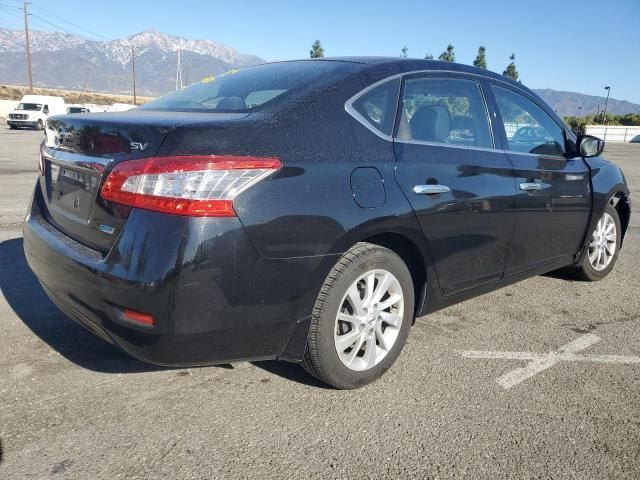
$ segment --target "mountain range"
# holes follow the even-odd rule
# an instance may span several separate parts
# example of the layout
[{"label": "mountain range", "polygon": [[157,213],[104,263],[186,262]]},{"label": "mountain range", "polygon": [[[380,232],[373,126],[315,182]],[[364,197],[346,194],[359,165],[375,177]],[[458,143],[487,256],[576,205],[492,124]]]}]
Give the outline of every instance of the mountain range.
[{"label": "mountain range", "polygon": [[[190,40],[155,31],[145,31],[124,39],[103,42],[85,39],[74,35],[56,32],[31,31],[30,36],[34,85],[41,86],[118,93],[131,91],[131,46],[134,46],[137,94],[156,96],[175,89],[178,52],[180,50],[183,84],[212,75],[265,62],[257,56],[242,54],[230,47],[205,40]],[[0,84],[26,84],[26,76],[23,31],[0,28]]]},{"label": "mountain range", "polygon": [[[581,116],[594,115],[599,112],[603,111],[606,101],[606,97],[587,95],[575,92],[559,91],[548,89],[532,89],[542,98],[561,116]],[[609,98],[607,105],[607,112],[615,114],[620,114],[633,113],[640,114],[640,105],[625,101]]]},{"label": "mountain range", "polygon": [[[36,31],[30,32],[34,84],[38,86],[115,93],[127,93],[131,91],[131,46],[134,46],[137,90],[138,95],[158,96],[175,89],[178,54],[180,50],[183,83],[186,84],[211,75],[264,62],[260,57],[240,53],[231,47],[205,40],[191,40],[173,36],[157,31],[145,31],[126,38],[109,41],[96,41],[65,33]],[[24,41],[24,31],[0,28],[0,84],[26,84]],[[604,108],[605,98],[577,93],[538,88],[537,93],[562,116],[595,114]],[[615,114],[640,113],[640,105],[609,98],[607,111]]]}]

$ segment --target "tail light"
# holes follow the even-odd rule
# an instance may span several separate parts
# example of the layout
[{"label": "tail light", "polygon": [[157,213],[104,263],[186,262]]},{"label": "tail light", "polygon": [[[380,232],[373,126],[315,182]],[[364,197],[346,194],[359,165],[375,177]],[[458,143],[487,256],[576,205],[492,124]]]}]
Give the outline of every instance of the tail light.
[{"label": "tail light", "polygon": [[253,157],[212,155],[214,156],[193,156],[159,157],[126,161],[116,165],[107,178],[101,190],[102,198],[112,202],[165,213],[190,216],[208,216],[229,217],[236,216],[233,207],[233,199],[242,192],[282,167],[280,161],[274,158],[261,158]]}]

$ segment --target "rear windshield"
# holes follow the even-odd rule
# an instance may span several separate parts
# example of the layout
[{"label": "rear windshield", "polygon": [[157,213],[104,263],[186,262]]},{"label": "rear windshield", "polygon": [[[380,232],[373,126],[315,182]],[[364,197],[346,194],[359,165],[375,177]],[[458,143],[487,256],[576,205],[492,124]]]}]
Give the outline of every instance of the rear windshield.
[{"label": "rear windshield", "polygon": [[20,103],[17,108],[17,110],[23,110],[38,111],[42,108],[42,104],[30,103]]},{"label": "rear windshield", "polygon": [[298,61],[266,64],[239,70],[234,70],[215,76],[205,78],[201,81],[186,88],[169,94],[138,108],[145,110],[201,111],[208,112],[248,112],[310,89],[328,80],[332,80],[354,71],[356,64],[336,61]]}]

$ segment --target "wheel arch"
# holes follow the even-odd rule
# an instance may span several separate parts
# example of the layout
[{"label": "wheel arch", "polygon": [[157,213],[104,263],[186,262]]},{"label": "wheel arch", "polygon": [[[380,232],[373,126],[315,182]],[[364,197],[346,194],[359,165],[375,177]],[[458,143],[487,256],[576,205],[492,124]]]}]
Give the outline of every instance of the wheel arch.
[{"label": "wheel arch", "polygon": [[621,233],[621,246],[623,242],[629,225],[631,212],[629,195],[625,191],[619,190],[612,194],[609,199],[609,203],[616,209],[620,220],[622,232]]},{"label": "wheel arch", "polygon": [[407,236],[397,232],[381,232],[362,239],[359,241],[378,245],[387,248],[395,253],[402,259],[409,270],[413,281],[415,301],[415,309],[414,313],[416,317],[422,312],[427,293],[428,275],[430,264],[428,257],[415,241],[411,239]]}]

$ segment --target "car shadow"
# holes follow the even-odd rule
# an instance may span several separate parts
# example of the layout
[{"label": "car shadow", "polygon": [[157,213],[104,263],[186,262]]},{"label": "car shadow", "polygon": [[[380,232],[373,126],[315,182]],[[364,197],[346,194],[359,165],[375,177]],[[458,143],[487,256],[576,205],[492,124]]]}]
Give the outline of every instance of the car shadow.
[{"label": "car shadow", "polygon": [[[7,303],[20,320],[39,338],[68,360],[83,368],[102,373],[136,373],[169,370],[170,368],[151,365],[131,357],[113,345],[101,339],[64,315],[49,299],[28,266],[24,254],[22,237],[0,242],[0,290]],[[253,362],[256,367],[273,374],[298,383],[324,388],[328,387],[307,374],[299,365],[286,362],[270,361]],[[223,364],[217,368],[233,369],[233,365]],[[9,319],[0,318],[0,323]]]},{"label": "car shadow", "polygon": [[575,271],[570,268],[563,268],[556,270],[543,274],[542,276],[555,279],[568,281],[572,282],[581,281],[586,281],[577,275]]},{"label": "car shadow", "polygon": [[267,372],[293,382],[322,389],[334,389],[328,385],[321,382],[313,377],[304,370],[301,365],[294,363],[283,361],[274,361],[264,361],[250,362],[255,366]]},{"label": "car shadow", "polygon": [[[0,245],[0,289],[7,303],[24,324],[43,341],[68,360],[84,368],[103,373],[134,373],[163,370],[163,368],[147,364],[128,356],[113,345],[101,339],[78,324],[67,318],[49,299],[28,266],[24,255],[22,237],[3,241]],[[0,318],[0,322],[8,320]]]}]

